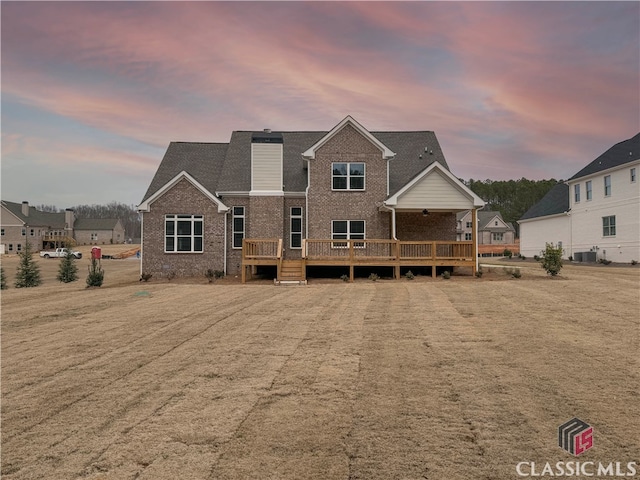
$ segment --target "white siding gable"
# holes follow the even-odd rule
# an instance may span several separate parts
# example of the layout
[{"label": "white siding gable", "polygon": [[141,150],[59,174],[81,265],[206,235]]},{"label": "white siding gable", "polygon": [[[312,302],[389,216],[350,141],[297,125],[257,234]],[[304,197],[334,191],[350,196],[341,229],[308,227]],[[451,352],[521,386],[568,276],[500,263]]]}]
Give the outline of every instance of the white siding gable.
[{"label": "white siding gable", "polygon": [[468,196],[437,169],[433,169],[418,182],[399,197],[396,207],[403,209],[458,209],[462,210],[474,208],[474,204],[473,199]]},{"label": "white siding gable", "polygon": [[251,178],[252,180],[251,193],[256,195],[263,194],[282,194],[283,190],[283,144],[261,143],[252,143],[252,165]]}]

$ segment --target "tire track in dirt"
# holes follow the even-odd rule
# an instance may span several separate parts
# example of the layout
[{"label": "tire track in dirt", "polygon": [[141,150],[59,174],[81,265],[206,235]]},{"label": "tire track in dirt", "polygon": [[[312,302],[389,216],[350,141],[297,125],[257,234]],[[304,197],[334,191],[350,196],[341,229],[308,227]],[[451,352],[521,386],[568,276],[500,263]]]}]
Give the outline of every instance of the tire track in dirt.
[{"label": "tire track in dirt", "polygon": [[[220,317],[212,323],[199,330],[180,341],[149,360],[138,365],[99,387],[92,387],[89,393],[81,396],[68,403],[58,407],[53,411],[49,411],[45,417],[40,419],[36,422],[6,438],[3,443],[6,447],[10,449],[12,445],[12,440],[18,435],[22,437],[33,437],[30,433],[32,430],[44,424],[53,418],[70,409],[82,402],[100,394],[101,390],[113,389],[115,384],[134,374],[138,371],[152,362],[157,361],[166,355],[168,355],[188,342],[196,338],[219,323],[227,319],[232,316],[240,314],[244,311],[253,307],[255,299],[247,299],[247,304],[243,306],[235,305],[227,309],[216,311],[216,315]],[[204,307],[193,313],[170,323],[175,329],[177,324],[199,317],[207,312],[209,307]],[[274,295],[270,294],[268,301],[278,303],[278,298],[285,292]],[[185,369],[184,368],[175,371],[174,376]],[[147,334],[142,338],[148,338],[153,334]],[[62,443],[63,439],[53,443],[56,444]],[[130,347],[136,342],[131,342],[127,345]],[[73,436],[73,431],[69,436]]]}]

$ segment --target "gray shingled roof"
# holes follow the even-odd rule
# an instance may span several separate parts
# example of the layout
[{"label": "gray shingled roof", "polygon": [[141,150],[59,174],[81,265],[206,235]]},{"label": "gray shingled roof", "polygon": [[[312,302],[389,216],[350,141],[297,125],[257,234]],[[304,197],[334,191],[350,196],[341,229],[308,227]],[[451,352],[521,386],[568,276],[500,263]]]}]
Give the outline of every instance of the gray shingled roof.
[{"label": "gray shingled roof", "polygon": [[[212,193],[219,192],[248,192],[251,187],[251,135],[257,132],[247,131],[233,131],[229,144],[172,142],[169,146],[159,167],[142,201],[146,200],[183,170],[187,172]],[[448,169],[445,159],[434,132],[428,131],[418,132],[370,132],[379,140],[397,154],[390,162],[390,195],[394,194],[435,160]],[[279,132],[283,137],[283,179],[285,192],[304,192],[307,186],[307,173],[302,153],[329,132],[311,131],[309,132]]]},{"label": "gray shingled roof", "polygon": [[[481,210],[477,211],[478,225],[479,230],[503,231],[515,230],[512,224],[508,222],[504,222],[504,219],[499,211]],[[496,227],[487,224],[497,215],[508,227]],[[463,211],[457,213],[456,217],[458,221],[465,217],[469,211]]]},{"label": "gray shingled roof", "polygon": [[640,159],[640,133],[631,138],[623,141],[613,146],[569,179],[572,180],[590,175]]},{"label": "gray shingled roof", "polygon": [[74,226],[74,230],[113,230],[116,226],[120,219],[106,219],[84,218],[80,218],[75,220]]},{"label": "gray shingled roof", "polygon": [[558,214],[568,211],[570,207],[569,202],[569,186],[564,183],[559,183],[552,188],[541,200],[530,208],[519,220],[523,220]]},{"label": "gray shingled roof", "polygon": [[52,228],[65,228],[65,212],[59,213],[43,212],[38,210],[33,206],[29,206],[29,216],[22,215],[22,204],[8,201],[2,201],[2,205],[4,206],[13,214],[26,224],[30,226],[44,226]]}]

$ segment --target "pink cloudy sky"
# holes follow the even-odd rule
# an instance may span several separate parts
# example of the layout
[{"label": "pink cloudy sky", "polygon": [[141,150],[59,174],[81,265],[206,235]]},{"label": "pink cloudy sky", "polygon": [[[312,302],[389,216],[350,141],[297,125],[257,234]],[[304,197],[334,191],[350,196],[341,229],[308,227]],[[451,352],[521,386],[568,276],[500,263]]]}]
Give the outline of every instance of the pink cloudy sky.
[{"label": "pink cloudy sky", "polygon": [[2,199],[68,206],[116,201],[138,205],[170,141],[228,141],[232,130],[328,130],[349,114],[370,130],[435,130],[454,175],[465,179],[568,178],[612,145],[640,132],[640,2],[258,2],[1,2],[2,29]]}]

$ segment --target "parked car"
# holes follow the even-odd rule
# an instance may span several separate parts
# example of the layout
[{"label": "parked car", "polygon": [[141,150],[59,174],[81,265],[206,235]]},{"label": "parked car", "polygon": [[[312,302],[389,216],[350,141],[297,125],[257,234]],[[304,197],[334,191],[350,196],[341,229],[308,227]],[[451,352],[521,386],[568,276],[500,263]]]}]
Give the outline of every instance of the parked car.
[{"label": "parked car", "polygon": [[70,252],[74,257],[78,259],[82,258],[82,253],[80,252],[71,250],[67,248],[57,248],[54,250],[45,250],[40,252],[40,256],[44,258],[59,258],[67,256],[67,252]]}]

